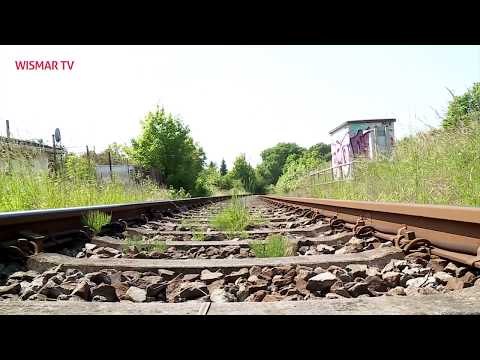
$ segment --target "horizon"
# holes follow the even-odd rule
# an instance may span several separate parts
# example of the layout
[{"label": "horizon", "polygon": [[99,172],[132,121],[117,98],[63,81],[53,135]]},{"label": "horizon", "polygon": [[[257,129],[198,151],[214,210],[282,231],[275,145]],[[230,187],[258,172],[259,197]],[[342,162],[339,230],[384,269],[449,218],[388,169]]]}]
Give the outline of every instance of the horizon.
[{"label": "horizon", "polygon": [[[179,118],[190,128],[192,137],[205,151],[208,160],[218,164],[224,158],[230,170],[237,155],[244,153],[253,167],[261,163],[260,152],[280,142],[292,142],[306,148],[320,142],[330,144],[329,131],[346,121],[395,117],[395,136],[397,140],[432,127],[438,127],[451,99],[450,90],[459,96],[480,79],[480,46],[102,46],[0,46],[0,131],[0,136],[6,136],[5,120],[10,120],[11,137],[27,140],[41,138],[50,146],[54,129],[58,127],[62,133],[62,144],[71,152],[85,152],[87,145],[98,153],[114,142],[130,145],[130,140],[140,133],[140,121],[158,105]],[[52,70],[17,70],[15,61],[38,61],[57,60],[74,61],[71,68]]]}]

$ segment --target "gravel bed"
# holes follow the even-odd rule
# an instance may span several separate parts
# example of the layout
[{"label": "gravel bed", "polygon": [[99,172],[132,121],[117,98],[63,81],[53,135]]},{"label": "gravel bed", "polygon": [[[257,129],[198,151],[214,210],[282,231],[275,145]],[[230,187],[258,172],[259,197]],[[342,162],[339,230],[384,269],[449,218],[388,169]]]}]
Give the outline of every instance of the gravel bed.
[{"label": "gravel bed", "polygon": [[0,286],[0,299],[7,301],[82,301],[181,302],[189,301],[206,302],[261,302],[302,300],[386,296],[414,296],[444,293],[472,286],[480,286],[479,271],[421,253],[413,253],[400,260],[393,260],[381,269],[372,266],[357,264],[350,264],[344,267],[332,266],[326,269],[291,265],[263,268],[255,266],[227,274],[217,271],[204,270],[201,274],[182,274],[167,270],[159,270],[155,272],[119,271],[108,269],[91,273],[83,273],[74,269],[62,269],[61,265],[41,273],[25,269],[11,273],[15,267],[2,265],[0,273],[3,278],[10,271],[4,286]]}]

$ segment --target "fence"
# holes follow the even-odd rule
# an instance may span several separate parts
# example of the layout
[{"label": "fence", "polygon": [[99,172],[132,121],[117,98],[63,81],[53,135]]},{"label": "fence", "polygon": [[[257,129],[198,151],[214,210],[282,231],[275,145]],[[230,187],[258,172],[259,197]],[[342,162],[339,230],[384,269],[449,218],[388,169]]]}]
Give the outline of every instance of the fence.
[{"label": "fence", "polygon": [[129,183],[133,182],[133,175],[135,171],[135,167],[131,165],[111,165],[111,172],[110,169],[110,165],[96,165],[96,175],[98,179],[106,181],[111,180],[112,176],[117,180],[121,181],[125,183]]},{"label": "fence", "polygon": [[[352,180],[354,176],[355,165],[359,161],[352,161],[352,162],[330,167],[330,168],[314,171],[309,173],[308,177],[312,183],[322,185],[340,181]],[[323,180],[323,182],[320,181]]]}]

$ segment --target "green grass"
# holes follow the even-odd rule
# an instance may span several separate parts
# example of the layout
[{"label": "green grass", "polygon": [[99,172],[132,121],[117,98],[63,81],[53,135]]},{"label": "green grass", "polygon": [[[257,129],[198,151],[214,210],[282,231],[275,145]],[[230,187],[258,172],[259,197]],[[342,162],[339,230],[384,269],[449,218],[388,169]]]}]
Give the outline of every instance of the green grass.
[{"label": "green grass", "polygon": [[258,241],[254,241],[250,242],[249,246],[254,252],[256,257],[281,257],[294,255],[292,253],[292,249],[289,245],[288,239],[286,237],[279,234],[272,234],[267,237],[264,242]]},{"label": "green grass", "polygon": [[480,207],[480,125],[474,122],[469,126],[451,130],[437,129],[403,139],[397,143],[391,157],[374,161],[362,161],[355,168],[355,179],[351,181],[338,182],[324,185],[312,184],[307,180],[295,190],[287,194],[293,196],[307,196],[338,199],[436,204]]},{"label": "green grass", "polygon": [[205,239],[205,235],[204,233],[200,231],[192,230],[193,231],[192,240],[200,241],[204,241]]},{"label": "green grass", "polygon": [[107,224],[110,223],[111,219],[111,214],[107,214],[99,211],[93,211],[88,213],[82,217],[82,223],[87,226],[91,229],[96,233],[97,233],[101,230],[102,226]]},{"label": "green grass", "polygon": [[264,220],[258,216],[252,216],[249,212],[244,199],[241,199],[236,196],[233,196],[230,204],[212,219],[210,223],[214,229],[226,232],[228,238],[232,238],[238,236],[241,238],[248,226],[261,224]]},{"label": "green grass", "polygon": [[108,182],[97,181],[91,171],[72,162],[67,162],[56,175],[35,168],[35,161],[20,152],[6,152],[0,144],[0,211],[10,211],[94,205],[101,204],[123,203],[141,201],[167,199],[177,196],[172,190],[161,189],[150,181],[142,180],[138,183],[124,184],[118,181]]},{"label": "green grass", "polygon": [[155,251],[162,252],[166,251],[167,247],[166,243],[162,241],[155,241],[151,243],[144,243],[142,236],[131,236],[124,239],[123,249],[123,253],[128,252],[128,249],[133,246],[136,250],[138,252],[144,251],[149,252]]},{"label": "green grass", "polygon": [[205,239],[205,235],[202,229],[199,229],[198,226],[195,226],[195,222],[190,219],[184,219],[181,221],[181,225],[186,228],[192,231],[192,240],[200,241],[204,241]]}]

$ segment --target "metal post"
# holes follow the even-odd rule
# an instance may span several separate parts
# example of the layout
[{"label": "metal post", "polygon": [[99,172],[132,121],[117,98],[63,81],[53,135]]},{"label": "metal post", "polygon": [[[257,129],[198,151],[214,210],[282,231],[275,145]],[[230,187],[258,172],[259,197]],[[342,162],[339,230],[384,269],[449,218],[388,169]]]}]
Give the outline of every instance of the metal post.
[{"label": "metal post", "polygon": [[6,120],[6,128],[7,138],[10,138],[10,131],[9,120]]},{"label": "metal post", "polygon": [[[91,169],[90,157],[90,153],[89,150],[88,145],[86,145],[86,151],[88,166],[88,170],[90,173]],[[96,177],[96,174],[95,175]]]},{"label": "metal post", "polygon": [[53,149],[54,165],[54,171],[56,171],[56,146],[55,135],[52,135]]},{"label": "metal post", "polygon": [[131,183],[131,178],[129,170],[128,158],[126,159],[127,175],[127,179],[128,183]]},{"label": "metal post", "polygon": [[110,171],[110,175],[112,182],[113,180],[112,166],[111,155],[110,151],[108,151],[108,152],[109,164]]}]

